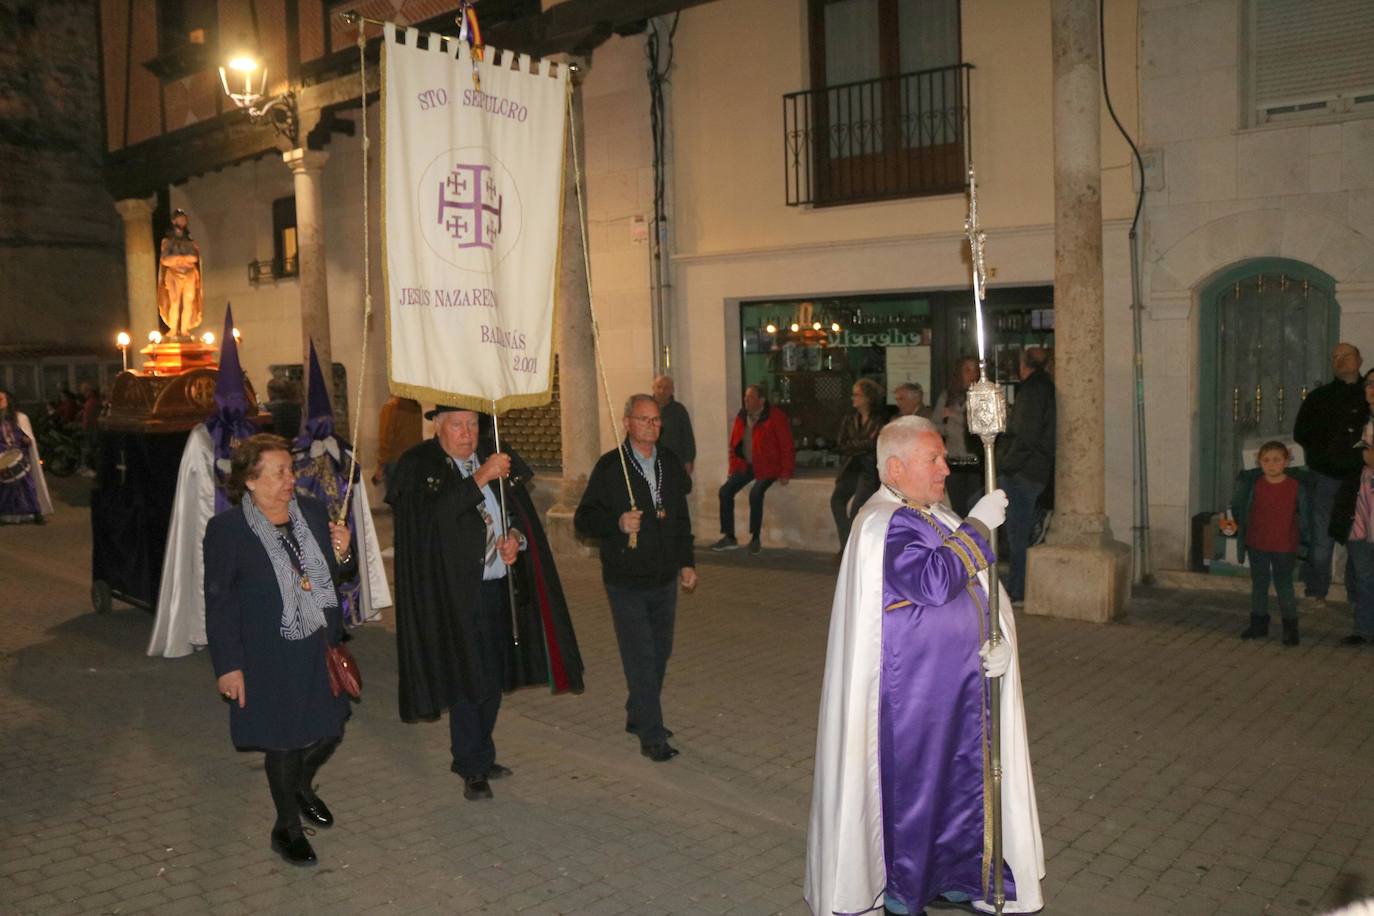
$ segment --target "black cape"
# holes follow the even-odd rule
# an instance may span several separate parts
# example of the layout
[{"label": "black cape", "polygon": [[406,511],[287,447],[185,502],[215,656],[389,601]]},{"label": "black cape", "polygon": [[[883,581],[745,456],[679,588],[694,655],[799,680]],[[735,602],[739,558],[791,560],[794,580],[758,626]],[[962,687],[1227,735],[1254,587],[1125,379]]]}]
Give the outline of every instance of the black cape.
[{"label": "black cape", "polygon": [[[395,512],[395,585],[400,715],[404,722],[435,718],[460,700],[475,701],[488,694],[474,636],[473,602],[481,583],[486,530],[478,509],[484,499],[476,483],[455,471],[436,438],[411,447],[398,461],[388,501]],[[513,462],[506,500],[511,527],[521,530],[529,543],[512,568],[516,608],[505,607],[503,641],[507,653],[503,691],[546,683],[553,693],[583,691],[583,666],[569,613],[547,538],[525,487],[534,474],[520,457],[507,451]],[[479,461],[488,458],[493,450],[485,440],[477,447]]]}]

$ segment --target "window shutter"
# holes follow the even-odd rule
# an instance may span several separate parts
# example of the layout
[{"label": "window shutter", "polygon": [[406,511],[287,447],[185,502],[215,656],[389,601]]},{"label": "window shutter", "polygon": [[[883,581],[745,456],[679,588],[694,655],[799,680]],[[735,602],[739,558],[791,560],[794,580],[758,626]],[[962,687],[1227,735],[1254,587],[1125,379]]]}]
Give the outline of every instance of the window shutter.
[{"label": "window shutter", "polygon": [[1311,109],[1313,113],[1330,112],[1336,99],[1374,94],[1374,4],[1367,0],[1254,0],[1252,7],[1253,99],[1256,114],[1261,122],[1278,109],[1286,113]]}]

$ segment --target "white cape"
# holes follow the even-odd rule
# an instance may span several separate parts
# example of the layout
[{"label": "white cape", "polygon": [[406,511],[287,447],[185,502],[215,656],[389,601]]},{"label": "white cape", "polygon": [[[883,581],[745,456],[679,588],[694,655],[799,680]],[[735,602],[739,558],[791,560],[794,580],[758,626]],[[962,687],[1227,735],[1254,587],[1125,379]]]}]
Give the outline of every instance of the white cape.
[{"label": "white cape", "polygon": [[[804,895],[813,913],[823,916],[881,910],[886,884],[878,745],[879,679],[881,664],[883,557],[889,521],[901,502],[884,488],[871,497],[856,516],[840,570],[833,604],[819,718]],[[1017,900],[1005,903],[1005,913],[1035,912],[1044,907],[1040,883],[1045,867],[1026,733],[1015,628],[1010,599],[1003,588],[999,607],[1002,630],[1013,651],[1011,665],[1003,679],[1001,701],[1003,853],[1015,877]],[[930,511],[953,530],[961,523],[957,515],[938,503]],[[992,905],[978,899],[973,906],[992,913]],[[978,577],[986,590],[988,573],[981,571]]]},{"label": "white cape", "polygon": [[[215,473],[213,441],[203,423],[191,431],[182,457],[165,552],[155,620],[147,652],[149,656],[182,657],[206,645],[202,541],[208,521],[214,514]],[[365,486],[354,487],[352,503],[354,526],[362,543],[354,548],[367,567],[360,592],[364,618],[369,621],[381,618],[379,609],[393,604],[380,553]]]},{"label": "white cape", "polygon": [[40,458],[37,441],[28,417],[25,413],[15,410],[15,417],[18,427],[30,440],[29,454],[30,466],[29,474],[34,482],[40,514],[51,515],[54,511]]}]

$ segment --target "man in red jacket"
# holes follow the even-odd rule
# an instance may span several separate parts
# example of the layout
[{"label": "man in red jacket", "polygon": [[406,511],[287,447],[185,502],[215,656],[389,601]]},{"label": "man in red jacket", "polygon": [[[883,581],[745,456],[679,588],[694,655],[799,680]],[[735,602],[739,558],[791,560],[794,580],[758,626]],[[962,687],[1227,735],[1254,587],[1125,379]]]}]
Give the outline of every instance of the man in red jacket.
[{"label": "man in red jacket", "polygon": [[745,389],[743,409],[735,417],[729,444],[729,477],[719,490],[721,539],[711,546],[714,551],[736,550],[734,515],[734,499],[737,492],[753,481],[750,493],[750,554],[757,554],[761,548],[760,538],[764,494],[776,479],[787,485],[794,471],[794,450],[789,419],[781,409],[769,404],[759,386],[751,385]]}]

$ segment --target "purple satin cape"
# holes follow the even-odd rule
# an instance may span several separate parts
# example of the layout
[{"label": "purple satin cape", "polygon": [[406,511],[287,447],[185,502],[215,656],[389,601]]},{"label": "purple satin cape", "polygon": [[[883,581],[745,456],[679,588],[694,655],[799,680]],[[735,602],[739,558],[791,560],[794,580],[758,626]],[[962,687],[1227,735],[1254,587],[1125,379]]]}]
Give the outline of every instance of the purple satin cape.
[{"label": "purple satin cape", "polygon": [[[978,652],[988,633],[986,593],[967,568],[968,549],[948,543],[952,532],[933,517],[906,507],[895,511],[886,534],[879,712],[879,746],[887,892],[915,913],[946,892],[959,892],[981,900],[991,894],[984,887],[984,741],[989,705]],[[985,558],[993,557],[992,549],[967,523],[958,530],[970,538]],[[1007,899],[1015,900],[1015,889],[1009,868],[1005,870]]]}]

